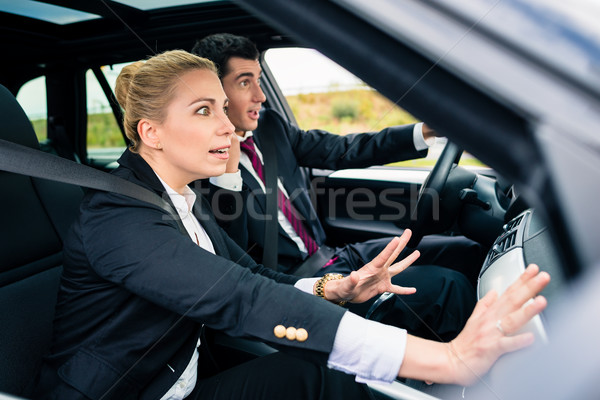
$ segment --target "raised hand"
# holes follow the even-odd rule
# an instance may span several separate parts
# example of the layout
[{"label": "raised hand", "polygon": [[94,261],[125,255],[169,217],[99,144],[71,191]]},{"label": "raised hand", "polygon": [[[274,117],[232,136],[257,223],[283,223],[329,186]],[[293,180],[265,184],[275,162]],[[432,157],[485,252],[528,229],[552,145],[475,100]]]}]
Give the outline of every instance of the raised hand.
[{"label": "raised hand", "polygon": [[357,271],[354,271],[349,275],[343,279],[329,281],[325,287],[325,298],[332,301],[340,301],[344,300],[359,303],[363,302],[379,294],[386,292],[390,292],[402,295],[412,294],[416,292],[416,288],[404,287],[392,284],[391,278],[401,272],[409,266],[419,257],[420,253],[415,251],[401,261],[394,263],[399,254],[405,247],[411,236],[411,231],[406,229],[400,238],[395,236],[379,255],[370,262]]}]

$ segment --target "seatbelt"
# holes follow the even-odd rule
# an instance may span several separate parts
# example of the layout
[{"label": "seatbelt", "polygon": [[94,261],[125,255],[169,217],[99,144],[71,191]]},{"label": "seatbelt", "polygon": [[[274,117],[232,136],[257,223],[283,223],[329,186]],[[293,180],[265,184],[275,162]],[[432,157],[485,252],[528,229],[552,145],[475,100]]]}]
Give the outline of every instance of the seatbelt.
[{"label": "seatbelt", "polygon": [[8,172],[56,181],[109,192],[120,194],[152,204],[159,207],[167,212],[177,221],[181,228],[183,227],[177,214],[171,205],[155,193],[141,186],[134,183],[110,174],[76,162],[21,145],[0,139],[0,169]]},{"label": "seatbelt", "polygon": [[279,232],[278,209],[277,158],[275,142],[271,137],[272,132],[270,119],[266,119],[260,122],[263,134],[260,141],[261,149],[263,156],[263,162],[265,173],[266,216],[270,217],[265,220],[265,234],[263,251],[262,264],[277,271],[278,263],[278,240]]},{"label": "seatbelt", "polygon": [[[278,246],[279,228],[278,213],[279,209],[278,204],[277,161],[277,157],[275,141],[271,136],[277,129],[272,129],[273,118],[264,118],[260,123],[260,129],[261,133],[259,142],[263,156],[263,162],[265,173],[266,215],[272,217],[265,220],[265,233],[262,264],[277,270],[278,260]],[[296,276],[305,277],[311,277],[331,259],[334,255],[334,249],[326,246],[320,246],[318,251],[306,259],[292,274]]]}]

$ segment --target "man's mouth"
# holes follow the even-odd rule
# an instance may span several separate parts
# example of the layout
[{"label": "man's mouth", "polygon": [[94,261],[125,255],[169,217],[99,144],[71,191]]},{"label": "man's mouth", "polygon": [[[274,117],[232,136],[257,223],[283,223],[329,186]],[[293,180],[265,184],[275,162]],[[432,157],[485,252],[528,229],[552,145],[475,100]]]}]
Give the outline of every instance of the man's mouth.
[{"label": "man's mouth", "polygon": [[248,110],[248,115],[253,119],[258,119],[259,117],[259,110],[250,110],[249,112]]}]

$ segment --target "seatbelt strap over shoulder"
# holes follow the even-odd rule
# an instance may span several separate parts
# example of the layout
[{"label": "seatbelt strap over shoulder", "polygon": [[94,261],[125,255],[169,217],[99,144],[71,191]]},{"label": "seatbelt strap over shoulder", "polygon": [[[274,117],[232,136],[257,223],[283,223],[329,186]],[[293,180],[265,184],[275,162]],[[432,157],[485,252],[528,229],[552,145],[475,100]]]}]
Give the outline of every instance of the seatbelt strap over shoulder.
[{"label": "seatbelt strap over shoulder", "polygon": [[72,161],[31,148],[0,139],[0,170],[34,177],[41,178],[124,195],[136,199],[158,206],[176,218],[177,214],[171,205],[155,193],[145,188],[121,178]]}]

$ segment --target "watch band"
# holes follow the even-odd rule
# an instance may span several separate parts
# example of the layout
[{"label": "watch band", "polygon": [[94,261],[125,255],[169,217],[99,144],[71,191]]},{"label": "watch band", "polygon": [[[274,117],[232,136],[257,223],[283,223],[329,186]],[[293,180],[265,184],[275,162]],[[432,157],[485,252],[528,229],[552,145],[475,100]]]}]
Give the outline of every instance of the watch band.
[{"label": "watch band", "polygon": [[[325,296],[325,286],[328,281],[333,280],[337,280],[345,278],[342,274],[336,273],[329,273],[326,274],[316,282],[315,288],[315,292],[317,296],[322,298],[328,300]],[[345,301],[338,302],[333,302],[341,306],[347,303]]]}]

